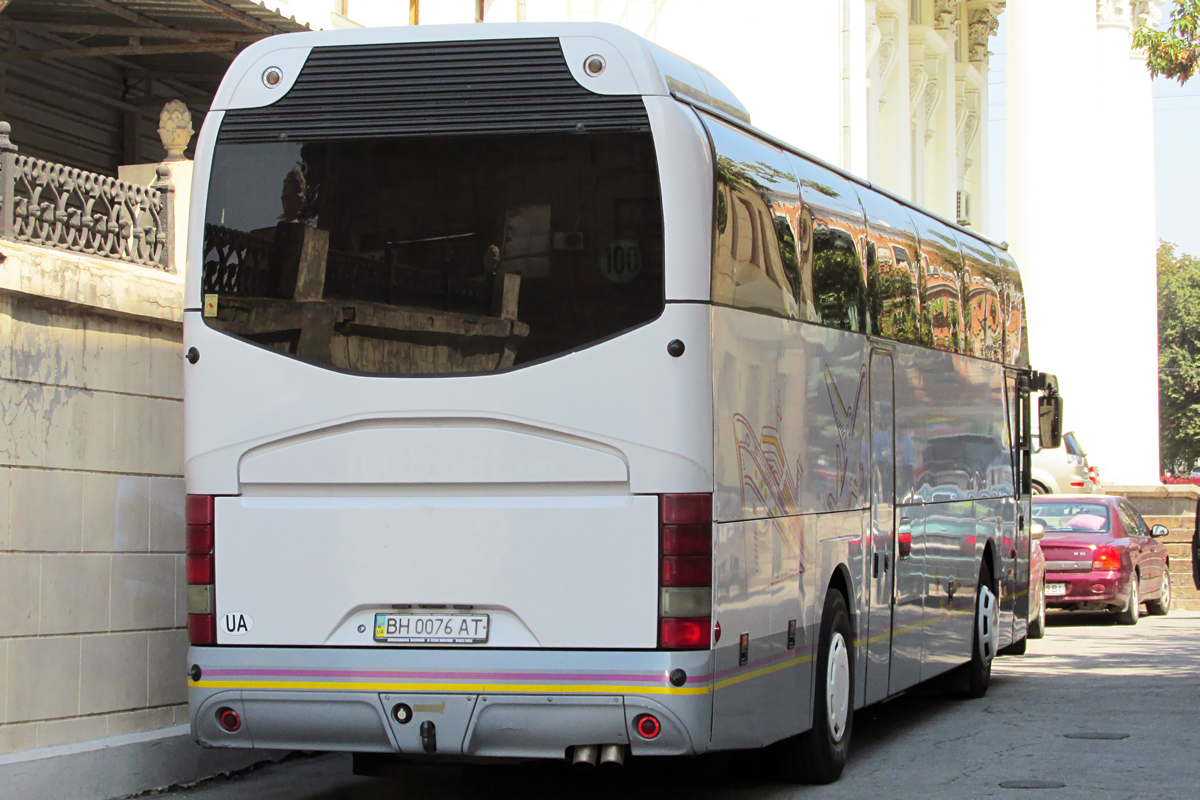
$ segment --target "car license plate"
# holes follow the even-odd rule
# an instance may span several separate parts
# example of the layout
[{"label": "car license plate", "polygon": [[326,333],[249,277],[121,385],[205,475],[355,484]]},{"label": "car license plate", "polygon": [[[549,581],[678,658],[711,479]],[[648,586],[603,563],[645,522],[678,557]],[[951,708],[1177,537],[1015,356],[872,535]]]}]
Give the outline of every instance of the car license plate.
[{"label": "car license plate", "polygon": [[375,615],[374,638],[376,642],[410,644],[478,644],[488,642],[489,616],[485,614],[431,614],[409,613],[389,614],[379,613]]},{"label": "car license plate", "polygon": [[1064,596],[1067,592],[1067,585],[1064,583],[1047,583],[1045,587],[1045,596]]}]

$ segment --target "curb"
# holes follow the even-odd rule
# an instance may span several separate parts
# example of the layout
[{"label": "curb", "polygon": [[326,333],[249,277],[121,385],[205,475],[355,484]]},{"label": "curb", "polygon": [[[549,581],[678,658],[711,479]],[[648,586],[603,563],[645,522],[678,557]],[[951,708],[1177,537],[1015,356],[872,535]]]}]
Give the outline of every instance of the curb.
[{"label": "curb", "polygon": [[233,772],[266,761],[279,761],[287,755],[287,751],[216,749],[202,748],[191,739],[190,728],[187,724],[159,730],[116,736],[79,743],[31,750],[0,756],[0,797],[45,800],[113,800],[175,785],[191,783],[225,773]]}]

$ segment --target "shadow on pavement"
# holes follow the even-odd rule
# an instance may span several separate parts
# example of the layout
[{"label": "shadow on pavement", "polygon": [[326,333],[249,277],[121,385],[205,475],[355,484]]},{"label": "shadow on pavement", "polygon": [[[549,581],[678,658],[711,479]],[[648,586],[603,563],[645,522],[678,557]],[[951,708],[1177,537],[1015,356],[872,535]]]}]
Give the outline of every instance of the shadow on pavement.
[{"label": "shadow on pavement", "polygon": [[[675,798],[784,798],[797,793],[820,792],[819,787],[801,787],[779,783],[773,776],[773,766],[769,751],[745,751],[710,755],[692,759],[631,759],[624,768],[610,772],[594,769],[584,772],[574,771],[564,763],[508,765],[403,765],[394,777],[353,780],[352,785],[295,798],[306,800],[432,800],[458,797],[473,798],[519,796],[529,800],[572,798],[583,800],[606,797],[671,799]],[[949,699],[940,691],[923,688],[856,714],[851,758],[846,775],[858,768],[869,769],[872,751],[894,745],[923,722],[959,711],[963,701]],[[346,774],[350,769],[349,757],[339,757]],[[1011,679],[993,678],[1000,684]]]}]

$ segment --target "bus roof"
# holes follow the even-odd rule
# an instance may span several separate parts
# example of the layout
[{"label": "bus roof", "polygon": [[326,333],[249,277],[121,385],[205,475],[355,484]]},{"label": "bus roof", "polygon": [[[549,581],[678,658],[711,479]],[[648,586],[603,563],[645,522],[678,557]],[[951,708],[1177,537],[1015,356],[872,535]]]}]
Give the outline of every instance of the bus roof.
[{"label": "bus roof", "polygon": [[[559,23],[503,23],[411,26],[330,30],[284,34],[263,39],[246,48],[232,63],[210,107],[214,111],[268,106],[286,94],[314,47],[356,47],[380,44],[559,38],[570,70],[581,85],[600,94],[670,96],[713,114],[763,139],[825,167],[862,186],[881,193],[914,210],[934,218],[956,230],[1005,251],[1008,243],[1000,243],[931,211],[752,126],[749,112],[728,87],[705,69],[617,25],[595,22],[567,22]],[[605,75],[585,75],[583,62],[597,53],[606,59]],[[270,87],[264,84],[266,69],[277,68],[280,81]]]},{"label": "bus roof", "polygon": [[[731,91],[711,73],[615,24],[590,22],[565,23],[504,23],[414,26],[331,30],[287,34],[265,38],[245,49],[233,62],[211,106],[213,110],[262,107],[285,95],[312,48],[367,46],[377,44],[446,42],[554,38],[560,40],[571,71],[584,87],[601,94],[680,95],[695,103],[714,109],[749,125],[749,112]],[[596,53],[606,58],[606,75],[584,76],[583,61]],[[274,65],[282,72],[282,81],[271,87],[264,87],[260,79],[262,71]]]}]

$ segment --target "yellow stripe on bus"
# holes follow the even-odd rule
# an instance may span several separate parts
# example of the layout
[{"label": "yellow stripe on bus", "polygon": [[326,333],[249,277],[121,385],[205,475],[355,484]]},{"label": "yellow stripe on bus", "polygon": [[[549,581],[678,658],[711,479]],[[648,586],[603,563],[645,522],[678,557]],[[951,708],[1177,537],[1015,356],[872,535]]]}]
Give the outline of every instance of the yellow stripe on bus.
[{"label": "yellow stripe on bus", "polygon": [[666,687],[621,685],[511,684],[421,683],[377,683],[296,681],[242,681],[202,680],[198,682],[189,681],[189,687],[220,689],[279,689],[379,691],[383,692],[432,691],[456,691],[482,693],[513,692],[546,694],[555,693],[591,694],[617,691],[638,694],[698,695],[710,693],[712,687]]}]

